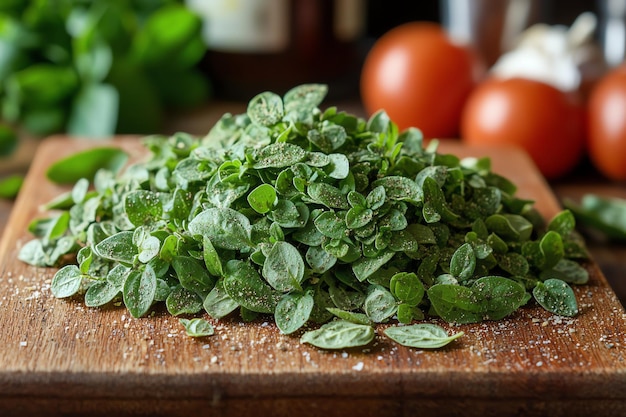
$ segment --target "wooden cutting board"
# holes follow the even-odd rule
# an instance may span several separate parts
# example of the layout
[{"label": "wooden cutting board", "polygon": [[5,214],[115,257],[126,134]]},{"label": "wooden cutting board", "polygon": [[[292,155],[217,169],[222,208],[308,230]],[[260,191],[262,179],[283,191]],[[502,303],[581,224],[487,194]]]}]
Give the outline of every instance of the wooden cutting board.
[{"label": "wooden cutting board", "polygon": [[[85,308],[80,300],[60,300],[53,298],[48,287],[55,270],[30,267],[17,260],[18,249],[30,239],[26,226],[34,217],[43,215],[38,207],[66,189],[46,182],[44,173],[48,165],[56,159],[89,146],[103,145],[57,137],[42,142],[0,244],[0,416],[58,415],[136,415],[301,416],[308,415],[385,416],[508,416],[512,415],[581,416],[626,416],[626,318],[624,310],[595,263],[587,265],[592,278],[590,284],[575,289],[581,312],[575,319],[558,317],[531,306],[502,321],[452,327],[443,324],[448,330],[465,331],[465,336],[442,349],[433,351],[401,347],[380,336],[367,348],[330,352],[299,344],[298,338],[279,334],[270,317],[246,325],[233,318],[215,323],[216,335],[196,340],[186,336],[177,320],[160,309],[148,318],[132,319],[123,307]],[[552,216],[560,207],[526,155],[513,149],[466,148],[455,142],[443,142],[439,150],[463,156],[491,156],[495,170],[517,182],[521,196],[535,199],[544,216]],[[135,138],[119,138],[114,142],[139,157],[144,151]]]}]

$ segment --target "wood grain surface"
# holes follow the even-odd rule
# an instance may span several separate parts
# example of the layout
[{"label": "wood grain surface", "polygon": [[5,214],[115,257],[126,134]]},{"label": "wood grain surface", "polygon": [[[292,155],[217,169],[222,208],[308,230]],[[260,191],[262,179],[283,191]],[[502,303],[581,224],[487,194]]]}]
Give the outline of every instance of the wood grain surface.
[{"label": "wood grain surface", "polygon": [[[177,320],[159,308],[147,318],[132,319],[123,307],[85,308],[80,299],[58,300],[51,296],[49,285],[55,270],[31,267],[16,260],[20,247],[31,238],[25,228],[32,219],[43,214],[38,207],[66,189],[46,182],[45,169],[55,159],[95,144],[58,137],[42,142],[6,228],[0,246],[0,416],[199,415],[234,416],[252,415],[443,416],[625,416],[626,412],[626,313],[595,263],[587,264],[592,277],[590,284],[575,289],[581,313],[575,318],[557,317],[537,307],[526,307],[502,321],[456,326],[439,323],[451,331],[463,331],[467,334],[443,349],[432,351],[400,347],[382,336],[380,327],[375,342],[366,348],[325,352],[299,343],[299,337],[280,334],[269,316],[248,324],[232,318],[214,322],[216,335],[195,340],[186,336]],[[544,216],[552,216],[559,208],[553,195],[526,156],[511,149],[466,148],[452,141],[443,143],[440,150],[463,156],[491,156],[495,170],[518,183],[520,196],[533,198]],[[135,138],[120,138],[114,141],[140,159],[143,149]]]}]

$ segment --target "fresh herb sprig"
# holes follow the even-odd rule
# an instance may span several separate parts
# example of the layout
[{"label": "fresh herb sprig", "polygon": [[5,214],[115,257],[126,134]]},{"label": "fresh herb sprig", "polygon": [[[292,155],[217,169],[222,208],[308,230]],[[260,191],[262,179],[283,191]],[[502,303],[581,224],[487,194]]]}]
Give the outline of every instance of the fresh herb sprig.
[{"label": "fresh herb sprig", "polygon": [[[100,306],[120,297],[134,318],[147,314],[155,303],[163,302],[173,316],[205,313],[218,320],[237,311],[243,320],[252,320],[260,314],[272,314],[279,329],[286,334],[303,332],[301,341],[325,348],[343,348],[368,344],[375,336],[374,325],[397,321],[407,325],[431,315],[452,323],[471,323],[507,317],[532,299],[552,313],[570,316],[577,314],[576,298],[569,284],[587,283],[588,273],[576,260],[587,255],[575,231],[574,217],[567,209],[545,224],[529,201],[515,197],[516,185],[490,170],[490,159],[465,158],[437,153],[436,142],[424,146],[420,132],[412,128],[401,133],[383,111],[365,120],[333,108],[319,109],[328,89],[322,85],[301,85],[281,97],[268,91],[253,98],[244,115],[225,115],[202,140],[183,133],[167,137],[148,137],[144,141],[152,156],[118,174],[106,169],[98,171],[89,187],[86,179],[78,181],[72,191],[51,205],[62,213],[30,224],[36,238],[21,248],[20,259],[33,265],[56,266],[68,254],[76,253],[77,263],[64,266],[53,276],[52,293],[58,297],[68,297],[83,291],[87,306]],[[413,325],[387,328],[385,334],[400,343],[417,347],[442,347],[462,334],[449,336],[441,326]]]}]

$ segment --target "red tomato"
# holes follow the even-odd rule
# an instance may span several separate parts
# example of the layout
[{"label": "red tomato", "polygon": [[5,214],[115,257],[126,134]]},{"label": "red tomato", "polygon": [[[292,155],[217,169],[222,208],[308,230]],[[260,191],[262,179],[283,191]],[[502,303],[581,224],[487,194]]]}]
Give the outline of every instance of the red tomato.
[{"label": "red tomato", "polygon": [[588,106],[588,145],[591,160],[598,170],[609,178],[616,180],[626,180],[626,64],[609,72],[591,90]]},{"label": "red tomato", "polygon": [[401,25],[391,30],[378,39],[368,54],[363,65],[360,84],[361,98],[367,112],[371,114],[383,108],[401,130],[412,126],[420,129],[426,137],[457,137],[460,117],[464,102],[474,86],[478,75],[480,75],[478,61],[469,49],[454,44],[438,24],[424,22],[414,22]]},{"label": "red tomato", "polygon": [[522,78],[501,79],[492,78],[485,81],[474,90],[468,100],[462,116],[461,129],[462,140],[467,143],[484,145],[511,144],[526,150],[544,176],[549,179],[560,177],[571,171],[580,161],[583,155],[585,146],[585,124],[584,108],[569,95],[545,83]]}]

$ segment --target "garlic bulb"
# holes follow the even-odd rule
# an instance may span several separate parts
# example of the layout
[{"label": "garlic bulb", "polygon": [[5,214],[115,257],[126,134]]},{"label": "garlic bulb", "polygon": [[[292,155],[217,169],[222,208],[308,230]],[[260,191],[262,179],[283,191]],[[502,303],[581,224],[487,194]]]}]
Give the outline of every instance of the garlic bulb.
[{"label": "garlic bulb", "polygon": [[502,78],[522,77],[546,83],[566,92],[579,90],[584,82],[584,78],[596,72],[601,71],[602,63],[598,61],[599,50],[593,39],[597,24],[597,17],[592,12],[585,12],[577,17],[571,27],[560,25],[536,24],[530,27],[521,34],[517,43],[511,50],[503,54],[489,70],[492,75]]}]

